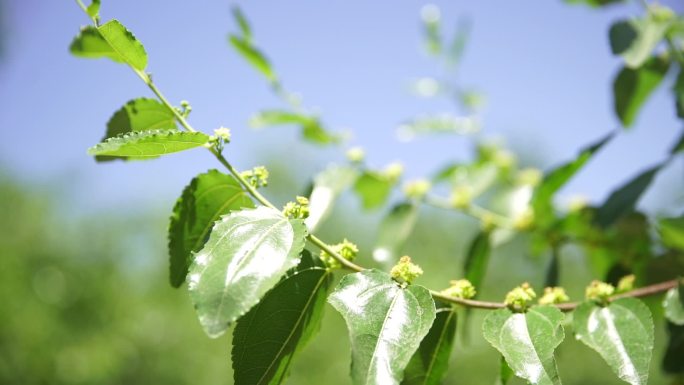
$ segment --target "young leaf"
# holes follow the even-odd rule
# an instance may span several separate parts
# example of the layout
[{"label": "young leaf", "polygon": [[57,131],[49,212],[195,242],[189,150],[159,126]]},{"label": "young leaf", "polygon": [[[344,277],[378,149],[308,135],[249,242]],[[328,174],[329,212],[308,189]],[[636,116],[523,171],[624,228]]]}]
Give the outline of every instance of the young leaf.
[{"label": "young leaf", "polygon": [[72,55],[85,58],[108,58],[116,62],[124,62],[124,60],[109,44],[102,36],[96,27],[92,26],[84,26],[73,40],[69,48]]},{"label": "young leaf", "polygon": [[614,98],[614,104],[616,113],[624,127],[629,127],[633,125],[640,109],[644,103],[661,82],[668,70],[670,64],[669,60],[658,57],[652,57],[645,62],[641,67],[634,69],[625,67],[619,73],[615,79],[613,84]]},{"label": "young leaf", "polygon": [[624,20],[617,22],[611,26],[609,33],[611,49],[613,53],[621,55],[629,68],[638,68],[649,58],[656,47],[662,40],[669,26],[669,22],[665,22],[655,17],[650,16],[643,19]]},{"label": "young leaf", "polygon": [[208,142],[209,138],[206,134],[199,132],[189,132],[173,130],[151,130],[147,131],[137,131],[110,138],[88,149],[88,154],[98,156],[111,156],[137,158],[150,158],[202,146]]},{"label": "young leaf", "polygon": [[248,208],[253,208],[254,204],[242,187],[233,177],[222,173],[216,170],[211,170],[205,173],[196,176],[184,190],[174,207],[169,226],[170,282],[173,287],[180,287],[185,280],[194,253],[200,250],[208,238],[214,223],[223,215],[228,214],[232,211]]},{"label": "young leaf", "polygon": [[277,284],[280,278],[285,272],[299,263],[299,256],[304,246],[306,230],[302,220],[290,220],[277,210],[266,207],[259,207],[255,209],[235,211],[216,222],[210,236],[203,249],[196,254],[189,270],[188,288],[200,321],[206,333],[213,338],[220,336],[231,324],[258,303],[265,293]]},{"label": "young leaf", "polygon": [[[670,150],[670,154],[673,155],[677,154],[683,151],[684,151],[684,132],[679,138],[675,144]],[[682,106],[684,109],[684,90],[683,88],[682,99]],[[684,115],[681,116],[684,118]]]},{"label": "young leaf", "polygon": [[684,215],[679,217],[671,218],[663,218],[658,221],[658,229],[663,245],[675,249],[684,250]]},{"label": "young leaf", "polygon": [[435,320],[432,326],[408,364],[404,373],[404,379],[401,385],[439,385],[446,374],[448,368],[449,358],[453,349],[454,342],[457,324],[457,312],[449,305],[442,304],[438,307]]},{"label": "young leaf", "polygon": [[665,312],[665,317],[671,322],[677,325],[684,325],[684,299],[681,294],[683,290],[684,285],[680,284],[678,288],[672,288],[667,292],[663,301],[663,305]]},{"label": "young leaf", "polygon": [[250,126],[256,128],[261,128],[266,126],[287,125],[295,124],[300,126],[303,138],[311,142],[321,144],[330,144],[339,142],[341,138],[337,135],[332,134],[326,131],[317,117],[283,110],[265,110],[253,116],[250,120]]},{"label": "young leaf", "polygon": [[486,272],[491,251],[491,246],[490,233],[486,231],[480,231],[471,242],[464,263],[464,270],[465,278],[469,280],[476,288],[480,288]]},{"label": "young leaf", "polygon": [[232,358],[234,374],[235,384],[273,385],[281,384],[285,379],[294,356],[304,346],[319,327],[323,310],[332,281],[332,274],[313,259],[310,253],[305,250],[302,255],[302,260],[298,266],[265,295],[263,299],[245,315],[237,321],[233,334]]},{"label": "young leaf", "polygon": [[506,308],[490,312],[483,321],[483,331],[485,339],[503,355],[507,363],[517,376],[526,380],[532,384],[551,385],[556,385],[560,383],[553,351],[564,340],[564,332],[561,326],[563,315],[555,306],[536,306],[531,308],[525,313],[514,313]]},{"label": "young leaf", "polygon": [[147,65],[147,55],[143,46],[130,31],[125,28],[118,20],[111,20],[97,28],[101,35],[114,52],[118,55],[120,59],[115,61],[121,61],[140,71],[144,71]]},{"label": "young leaf", "polygon": [[355,181],[354,190],[361,199],[363,208],[366,209],[373,209],[382,206],[390,195],[391,189],[394,183],[386,176],[378,172],[367,170]]},{"label": "young leaf", "polygon": [[450,134],[465,135],[474,133],[480,131],[480,121],[474,116],[454,116],[446,113],[446,115],[428,116],[419,117],[403,123],[397,127],[397,137],[403,141],[409,141],[418,136],[440,134]]},{"label": "young leaf", "polygon": [[597,225],[603,228],[607,228],[623,216],[634,210],[635,207],[641,196],[649,186],[660,169],[665,164],[659,164],[643,172],[623,186],[613,191],[604,203],[598,209],[594,221]]},{"label": "young leaf", "polygon": [[271,83],[277,83],[277,78],[268,60],[258,49],[254,47],[248,39],[233,35],[229,37],[230,43],[239,54],[245,59]]},{"label": "young leaf", "polygon": [[373,251],[373,259],[381,263],[389,263],[398,260],[398,255],[402,246],[410,235],[416,222],[418,215],[418,208],[415,204],[408,202],[404,202],[394,206],[386,216],[382,220],[379,227],[376,245]]},{"label": "young leaf", "polygon": [[87,6],[87,11],[88,15],[92,18],[99,18],[99,13],[101,2],[100,0],[92,0],[91,4]]},{"label": "young leaf", "polygon": [[680,69],[673,89],[675,96],[675,107],[678,118],[684,119],[684,70]]},{"label": "young leaf", "polygon": [[327,218],[338,195],[344,190],[353,184],[359,173],[353,168],[345,166],[336,166],[334,165],[319,173],[315,178],[312,191],[309,197],[309,217],[305,219],[305,223],[310,232],[314,232],[321,223]]},{"label": "young leaf", "polygon": [[646,385],[648,378],[648,371],[652,353],[654,340],[654,329],[652,317],[648,308],[639,300],[632,298],[623,298],[614,301],[604,308],[589,302],[582,303],[573,313],[573,322],[576,335],[579,340],[600,354],[617,375],[621,379],[633,385]]},{"label": "young leaf", "polygon": [[402,379],[404,369],[428,332],[435,318],[435,306],[428,290],[420,286],[414,285],[402,287],[387,274],[377,270],[366,270],[362,272],[344,276],[327,301],[344,317],[349,330],[352,349],[352,359],[351,376],[354,385],[386,385],[399,384]]},{"label": "young leaf", "polygon": [[575,4],[584,4],[594,8],[602,7],[610,5],[624,2],[626,0],[565,0],[566,3]]},{"label": "young leaf", "polygon": [[248,21],[238,6],[234,6],[232,9],[232,13],[234,18],[238,25],[243,38],[246,42],[251,44],[252,38],[252,33],[251,28]]},{"label": "young leaf", "polygon": [[582,149],[576,159],[555,168],[545,174],[543,180],[537,188],[533,196],[531,203],[535,212],[535,216],[542,216],[540,215],[552,212],[552,201],[554,194],[568,182],[573,176],[577,174],[592,157],[607,143],[613,138],[615,133],[611,132],[596,142],[587,147]]}]

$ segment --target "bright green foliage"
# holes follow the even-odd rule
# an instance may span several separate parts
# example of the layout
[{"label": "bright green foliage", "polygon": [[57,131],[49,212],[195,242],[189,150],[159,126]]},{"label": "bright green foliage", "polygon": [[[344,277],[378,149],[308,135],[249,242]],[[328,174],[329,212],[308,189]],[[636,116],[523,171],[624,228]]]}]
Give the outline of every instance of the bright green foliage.
[{"label": "bright green foliage", "polygon": [[97,28],[103,38],[111,48],[119,57],[116,61],[125,62],[136,70],[143,71],[147,66],[147,55],[143,46],[130,31],[125,28],[118,20],[111,20]]},{"label": "bright green foliage", "polygon": [[143,131],[165,129],[176,129],[177,126],[174,113],[170,109],[160,102],[155,99],[145,98],[139,98],[128,101],[125,105],[115,112],[107,123],[107,131],[104,139],[135,131]]},{"label": "bright green foliage", "polygon": [[367,270],[362,272],[344,276],[328,300],[333,307],[343,316],[348,326],[352,349],[352,358],[351,377],[354,385],[386,385],[399,384],[403,377],[403,371],[423,339],[428,333],[435,318],[435,306],[428,290],[420,286],[410,285],[402,288],[386,273],[376,270]]},{"label": "bright green foliage", "polygon": [[535,212],[535,219],[539,220],[552,213],[552,198],[573,176],[577,174],[600,149],[613,138],[614,133],[610,133],[598,141],[581,150],[577,158],[560,166],[553,169],[545,174],[542,181],[535,191],[534,195],[531,202]]},{"label": "bright green foliage", "polygon": [[202,146],[209,141],[209,136],[203,133],[197,132],[189,132],[173,130],[150,130],[148,131],[138,131],[125,134],[110,138],[92,147],[88,151],[88,155],[101,156],[111,156],[132,158],[137,159],[158,157],[158,156],[181,151]]},{"label": "bright green foliage", "polygon": [[290,365],[295,355],[309,340],[319,327],[323,310],[332,282],[332,275],[305,250],[299,265],[288,273],[277,285],[266,294],[262,300],[237,322],[233,335],[233,345],[232,356],[235,384],[271,385],[280,384],[286,379]]},{"label": "bright green foliage", "polygon": [[491,253],[491,247],[490,232],[486,231],[480,231],[471,242],[465,258],[463,270],[466,278],[468,280],[477,288],[481,287],[483,281],[485,276],[488,265],[488,261]]},{"label": "bright green foliage", "polygon": [[506,362],[505,358],[502,355],[500,362],[500,366],[499,375],[497,379],[496,385],[505,385],[513,378],[515,374]]},{"label": "bright green foliage", "polygon": [[259,128],[267,126],[288,125],[297,125],[301,127],[302,137],[307,141],[319,144],[333,144],[340,141],[340,137],[331,133],[327,132],[318,118],[314,116],[283,110],[265,110],[257,114],[250,119],[250,125],[255,128]]},{"label": "bright green foliage", "polygon": [[663,301],[663,305],[665,312],[665,317],[671,322],[677,325],[684,325],[684,299],[681,294],[683,290],[684,286],[683,284],[680,284],[678,288],[671,289],[667,292],[665,297]]},{"label": "bright green foliage", "polygon": [[230,43],[239,54],[245,59],[271,83],[277,83],[277,77],[271,66],[271,65],[267,58],[255,47],[251,43],[251,39],[243,38],[233,35],[229,37]]},{"label": "bright green foliage", "polygon": [[79,33],[72,42],[69,48],[70,51],[74,56],[86,58],[108,58],[116,62],[125,62],[120,56],[109,44],[100,33],[96,27],[92,26],[86,26],[81,29]]},{"label": "bright green foliage", "polygon": [[[161,130],[164,129],[176,129],[177,126],[174,113],[163,104],[154,99],[144,98],[138,98],[129,101],[123,107],[116,111],[107,123],[107,130],[103,140],[135,131]],[[106,156],[96,156],[96,161],[104,161],[116,159],[116,157]]]},{"label": "bright green foliage", "polygon": [[394,206],[386,216],[382,220],[378,232],[376,244],[373,253],[373,258],[377,261],[383,263],[391,263],[397,260],[402,247],[411,234],[415,225],[418,215],[418,208],[415,203],[407,202],[403,202]]},{"label": "bright green foliage", "polygon": [[609,5],[620,3],[626,1],[624,0],[565,0],[565,2],[573,4],[583,4],[587,5],[591,7],[603,7]]},{"label": "bright green foliage", "polygon": [[684,215],[679,217],[671,218],[663,218],[658,221],[658,228],[662,243],[667,247],[680,250],[684,250]]},{"label": "bright green foliage", "polygon": [[454,345],[457,327],[457,314],[451,305],[439,304],[434,322],[428,333],[422,341],[418,349],[409,362],[404,373],[404,379],[401,384],[404,385],[439,385],[446,374],[448,368],[449,358],[453,349]]},{"label": "bright green foliage", "polygon": [[633,69],[625,67],[618,74],[613,84],[614,100],[615,111],[621,122],[624,127],[631,127],[635,121],[639,111],[652,92],[657,88],[667,72],[670,64],[669,60],[659,57],[652,57],[645,62],[641,67]]},{"label": "bright green foliage", "polygon": [[99,12],[101,4],[101,0],[92,0],[91,4],[87,6],[87,12],[90,17],[95,19],[99,18]]},{"label": "bright green foliage", "polygon": [[598,352],[613,370],[619,378],[633,385],[647,385],[649,366],[652,354],[654,338],[654,328],[651,314],[647,307],[639,300],[632,298],[624,298],[611,302],[608,306],[602,307],[590,302],[583,303],[573,312],[573,324],[577,338],[592,349]]},{"label": "bright green foliage", "polygon": [[619,219],[634,210],[635,207],[642,195],[650,185],[663,164],[659,164],[641,173],[624,185],[612,192],[605,202],[597,210],[594,223],[603,228],[609,227]]},{"label": "bright green foliage", "polygon": [[403,123],[397,128],[397,135],[401,140],[408,141],[417,136],[439,134],[455,134],[464,135],[474,133],[480,131],[480,122],[474,117],[461,117],[445,114],[446,115],[429,116],[419,117]]},{"label": "bright green foliage", "polygon": [[321,172],[315,177],[313,187],[309,199],[309,205],[310,213],[305,222],[309,231],[314,231],[328,216],[337,198],[342,191],[348,188],[353,184],[357,177],[358,173],[355,169],[345,166],[331,166]]},{"label": "bright green foliage", "polygon": [[354,190],[361,199],[363,208],[366,209],[374,209],[383,205],[388,198],[395,181],[391,178],[384,174],[376,171],[366,170],[361,175],[356,181],[354,185]]},{"label": "bright green foliage", "polygon": [[169,230],[170,278],[171,286],[178,287],[184,282],[195,252],[200,250],[208,238],[214,224],[223,215],[228,214],[232,211],[248,208],[253,208],[254,204],[238,182],[232,177],[215,170],[211,170],[195,177],[185,189],[175,205],[170,219]]},{"label": "bright green foliage", "polygon": [[554,355],[554,351],[564,338],[564,332],[561,326],[563,315],[557,308],[550,306],[538,306],[530,309],[525,313],[514,313],[507,309],[499,309],[488,314],[483,322],[483,331],[485,339],[503,355],[506,361],[515,374],[533,384],[549,385],[554,384],[560,384]]},{"label": "bright green foliage", "polygon": [[267,291],[276,285],[283,274],[298,264],[306,235],[306,230],[302,220],[290,220],[273,208],[259,207],[255,209],[236,211],[224,217],[216,223],[204,248],[197,253],[189,270],[188,285],[191,299],[195,306],[201,324],[208,335],[213,338],[220,336],[231,324],[255,305]]},{"label": "bright green foliage", "polygon": [[609,33],[611,48],[614,54],[620,54],[624,59],[628,68],[639,68],[651,55],[653,51],[663,38],[668,28],[670,23],[659,19],[653,16],[649,16],[643,19],[624,20],[617,22],[611,26]]}]

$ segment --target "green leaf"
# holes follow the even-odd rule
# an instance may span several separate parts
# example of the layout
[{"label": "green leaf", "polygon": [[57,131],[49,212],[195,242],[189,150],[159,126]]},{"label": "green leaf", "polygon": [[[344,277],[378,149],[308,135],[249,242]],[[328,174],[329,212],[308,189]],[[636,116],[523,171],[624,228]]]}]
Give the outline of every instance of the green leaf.
[{"label": "green leaf", "polygon": [[663,164],[659,164],[641,173],[629,182],[612,192],[605,202],[598,209],[594,221],[597,225],[603,228],[607,228],[625,215],[633,211],[638,201],[651,183]]},{"label": "green leaf", "polygon": [[110,156],[140,158],[149,158],[202,146],[208,142],[209,138],[206,134],[199,132],[189,132],[173,130],[151,130],[149,131],[138,131],[120,135],[106,140],[88,149],[88,154],[98,156]]},{"label": "green leaf", "polygon": [[[107,123],[107,130],[103,140],[134,131],[142,131],[162,129],[177,129],[175,116],[171,110],[163,104],[155,99],[143,98],[138,98],[129,101],[121,109],[117,110]],[[95,160],[102,161],[120,159],[115,157],[108,156],[102,157],[98,156]]]},{"label": "green leaf", "polygon": [[545,276],[544,287],[554,287],[559,286],[560,270],[560,251],[558,247],[553,247],[550,260],[546,272]]},{"label": "green leaf", "polygon": [[505,308],[490,312],[483,321],[483,331],[485,339],[503,355],[507,363],[517,376],[522,378],[533,384],[560,384],[553,350],[564,340],[564,332],[561,326],[563,315],[555,306],[536,306],[531,308],[525,313],[514,313]]},{"label": "green leaf", "polygon": [[392,188],[395,182],[382,173],[369,170],[365,170],[356,181],[354,186],[354,190],[361,199],[363,208],[366,209],[372,209],[377,208],[383,205],[389,197]]},{"label": "green leaf", "polygon": [[232,9],[233,18],[237,23],[240,29],[243,38],[246,42],[251,44],[252,40],[252,33],[251,28],[248,21],[241,10],[238,6],[234,6]]},{"label": "green leaf", "polygon": [[250,120],[250,126],[256,128],[261,128],[266,126],[289,125],[298,125],[301,127],[302,137],[311,142],[319,144],[330,144],[337,143],[341,140],[340,136],[327,132],[323,127],[318,117],[298,113],[282,110],[264,110],[253,116]]},{"label": "green leaf", "polygon": [[387,264],[396,262],[401,249],[413,230],[418,216],[418,208],[415,204],[408,202],[404,202],[394,206],[386,216],[382,220],[379,227],[376,244],[373,253],[373,259],[378,262]]},{"label": "green leaf", "polygon": [[579,172],[598,151],[614,137],[615,132],[611,132],[596,142],[582,149],[575,159],[551,170],[545,174],[543,179],[535,191],[531,203],[536,216],[540,217],[552,214],[553,209],[552,204],[553,196],[575,175]]},{"label": "green leaf", "polygon": [[402,379],[404,370],[423,339],[428,333],[435,318],[435,306],[429,291],[421,286],[413,285],[404,288],[400,286],[386,273],[374,269],[344,276],[327,301],[343,316],[349,329],[352,351],[352,362],[351,371],[352,383],[356,385],[386,385],[399,384]]},{"label": "green leaf", "polygon": [[565,0],[566,3],[575,4],[582,4],[587,5],[594,8],[602,7],[615,4],[622,3],[626,0]]},{"label": "green leaf", "polygon": [[457,312],[449,305],[441,304],[437,310],[435,321],[408,364],[404,373],[404,379],[401,385],[436,385],[440,384],[444,377],[448,368],[449,360],[454,343],[457,325]]},{"label": "green leaf", "polygon": [[99,13],[101,2],[100,0],[92,0],[91,4],[87,6],[87,11],[88,15],[92,18],[99,18]]},{"label": "green leaf", "polygon": [[479,131],[481,127],[479,120],[474,116],[456,116],[449,114],[442,114],[444,115],[428,116],[419,117],[403,123],[397,127],[397,135],[400,140],[405,141],[409,141],[418,136],[440,134],[450,134],[465,135],[474,133]]},{"label": "green leaf", "polygon": [[233,334],[232,358],[235,384],[273,385],[281,384],[287,376],[290,365],[295,356],[319,328],[323,310],[332,281],[332,274],[314,260],[310,253],[305,250],[302,255],[302,260],[298,266],[265,295],[263,299],[245,315],[237,321]]},{"label": "green leaf", "polygon": [[614,301],[604,308],[589,302],[582,303],[574,312],[573,323],[577,338],[592,349],[598,352],[613,370],[619,378],[633,385],[647,385],[649,366],[652,354],[654,339],[654,329],[652,317],[648,308],[639,300],[632,298],[623,298]]},{"label": "green leaf", "polygon": [[469,20],[465,19],[459,21],[457,28],[447,53],[447,57],[446,58],[447,64],[453,67],[457,66],[460,62],[471,32],[471,24]]},{"label": "green leaf", "polygon": [[214,223],[223,215],[228,214],[232,211],[254,207],[252,200],[233,177],[222,173],[216,170],[211,170],[195,177],[185,189],[175,205],[170,219],[169,230],[170,282],[173,287],[179,287],[185,280],[194,253],[199,251],[204,245],[208,238]]},{"label": "green leaf", "polygon": [[353,167],[332,165],[317,175],[314,181],[313,188],[309,197],[309,217],[304,220],[310,232],[314,232],[323,221],[327,218],[338,195],[344,190],[353,184],[359,174]]},{"label": "green leaf", "polygon": [[[684,151],[684,133],[683,133],[675,144],[670,150],[670,154],[673,155],[681,152]],[[684,98],[682,101],[684,102]],[[684,104],[683,103],[683,106],[684,108]]]},{"label": "green leaf", "polygon": [[132,67],[140,71],[144,71],[147,66],[147,55],[143,46],[130,31],[125,28],[118,20],[112,20],[96,28],[103,38],[115,53],[119,56],[119,60],[114,60],[124,62],[128,64]]},{"label": "green leaf", "polygon": [[507,364],[504,357],[502,356],[500,361],[500,365],[499,376],[496,383],[498,385],[506,385],[513,378],[515,374],[511,368]]},{"label": "green leaf", "polygon": [[671,322],[677,325],[684,325],[684,299],[681,295],[684,285],[680,283],[679,287],[668,290],[663,301],[663,305],[665,312],[665,317]]},{"label": "green leaf", "polygon": [[663,244],[670,248],[684,250],[684,216],[679,216],[681,217],[667,218],[660,219],[658,223],[658,230]]},{"label": "green leaf", "polygon": [[92,26],[86,26],[81,29],[79,33],[73,40],[69,48],[71,53],[75,56],[86,58],[108,58],[116,62],[125,62],[120,56],[109,44],[102,36],[96,27]]},{"label": "green leaf", "polygon": [[280,211],[266,207],[259,207],[255,209],[235,211],[216,222],[210,236],[203,249],[196,253],[188,275],[189,291],[200,321],[206,333],[213,338],[220,336],[234,322],[254,306],[272,288],[276,285],[285,272],[299,263],[305,240],[306,230],[302,220],[288,220]]},{"label": "green leaf", "polygon": [[670,24],[669,22],[662,21],[655,17],[650,16],[643,19],[622,20],[615,23],[611,26],[609,34],[612,53],[622,55],[628,68],[638,68],[649,58],[656,47],[662,40]]},{"label": "green leaf", "polygon": [[230,35],[229,40],[234,49],[270,82],[275,84],[277,81],[277,77],[272,68],[270,63],[266,57],[255,47],[251,43],[248,39],[239,37],[235,35]]},{"label": "green leaf", "polygon": [[663,360],[662,366],[664,371],[671,374],[680,374],[684,373],[684,360],[681,359],[684,357],[684,325],[678,326],[668,321],[667,326],[669,337],[668,343]]},{"label": "green leaf", "polygon": [[[684,119],[684,70],[680,69],[673,89],[675,96],[675,107],[678,118]],[[681,151],[684,146],[684,138],[683,136],[677,151]]]},{"label": "green leaf", "polygon": [[624,127],[631,127],[635,121],[639,111],[652,92],[657,88],[667,72],[670,64],[669,60],[658,57],[653,57],[649,59],[639,68],[634,69],[625,67],[618,74],[613,83],[614,103],[616,113]]},{"label": "green leaf", "polygon": [[464,270],[465,278],[469,280],[477,289],[481,288],[482,283],[487,269],[490,253],[491,255],[491,246],[490,233],[486,231],[480,231],[471,242],[464,262]]}]

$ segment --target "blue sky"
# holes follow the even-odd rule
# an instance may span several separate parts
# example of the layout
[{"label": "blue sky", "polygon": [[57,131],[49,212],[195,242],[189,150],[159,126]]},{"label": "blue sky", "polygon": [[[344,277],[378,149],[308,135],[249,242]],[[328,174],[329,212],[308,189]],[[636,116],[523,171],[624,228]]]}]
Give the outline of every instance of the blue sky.
[{"label": "blue sky", "polygon": [[[109,116],[129,99],[152,95],[128,68],[103,60],[84,60],[69,56],[68,44],[87,19],[73,1],[24,0],[4,3],[6,50],[0,62],[0,126],[4,137],[0,142],[0,164],[12,174],[35,183],[65,182],[77,209],[139,207],[153,202],[168,208],[191,177],[215,165],[207,152],[199,151],[146,162],[97,165],[84,151],[100,139]],[[405,161],[409,178],[427,174],[449,159],[468,159],[468,142],[460,137],[423,138],[409,144],[397,142],[394,132],[399,122],[420,114],[454,111],[450,102],[418,99],[407,92],[410,79],[441,74],[440,67],[422,51],[419,12],[424,2],[299,1],[277,2],[238,2],[252,23],[257,43],[266,52],[287,88],[303,95],[305,105],[318,110],[329,127],[354,131],[352,143],[366,147],[370,163],[379,166],[394,160]],[[549,166],[570,158],[578,149],[619,126],[612,110],[611,82],[621,62],[610,54],[606,33],[613,20],[642,13],[636,3],[597,10],[551,1],[438,1],[447,35],[461,16],[470,18],[473,28],[458,80],[487,94],[488,103],[483,115],[485,135],[503,136],[517,149],[530,152]],[[269,158],[269,146],[282,145],[282,162],[309,160],[309,169],[321,169],[328,161],[341,159],[340,150],[321,150],[299,142],[294,128],[275,128],[256,132],[247,128],[248,116],[261,109],[283,106],[269,91],[263,80],[228,47],[226,33],[236,30],[227,1],[190,2],[173,0],[103,0],[102,19],[118,18],[145,44],[155,81],[174,103],[187,98],[193,105],[192,125],[207,132],[222,125],[232,128],[234,140],[226,154],[238,167],[248,168]],[[634,128],[614,141],[566,190],[599,200],[634,173],[661,160],[683,127],[675,118],[669,87],[661,87],[644,108]],[[651,207],[682,207],[681,161],[662,174],[644,202]],[[664,1],[681,13],[684,5]]]}]

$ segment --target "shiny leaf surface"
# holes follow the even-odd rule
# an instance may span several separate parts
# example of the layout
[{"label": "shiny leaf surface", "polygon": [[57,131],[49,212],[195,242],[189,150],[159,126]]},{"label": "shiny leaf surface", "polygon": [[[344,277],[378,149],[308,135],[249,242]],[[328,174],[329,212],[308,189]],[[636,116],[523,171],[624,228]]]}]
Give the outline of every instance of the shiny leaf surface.
[{"label": "shiny leaf surface", "polygon": [[147,55],[143,46],[130,31],[125,28],[118,20],[111,20],[97,28],[103,38],[111,48],[119,57],[121,61],[140,71],[146,70],[147,62]]},{"label": "shiny leaf surface", "polygon": [[265,295],[263,299],[246,314],[237,321],[233,336],[232,358],[235,384],[271,385],[281,384],[287,376],[288,370],[296,353],[304,346],[319,327],[323,310],[332,282],[332,274],[327,270],[305,250],[302,255],[302,260],[298,266],[292,270],[272,289]]},{"label": "shiny leaf surface", "polygon": [[564,332],[561,326],[563,315],[558,309],[552,306],[539,306],[530,308],[526,313],[514,313],[505,308],[490,312],[483,321],[483,331],[485,339],[503,355],[507,363],[517,376],[522,378],[533,384],[560,384],[554,356],[554,351],[564,338]]},{"label": "shiny leaf surface", "polygon": [[152,130],[133,132],[110,138],[92,147],[88,151],[88,155],[103,156],[130,157],[131,158],[151,158],[166,154],[182,151],[202,146],[208,142],[209,138],[206,134],[198,132],[189,132],[173,130]]},{"label": "shiny leaf surface", "polygon": [[265,207],[259,207],[255,209],[232,212],[216,223],[206,244],[195,256],[188,275],[190,297],[195,307],[201,324],[208,335],[214,338],[220,336],[231,324],[254,306],[270,289],[276,285],[285,272],[298,264],[306,235],[306,230],[302,220],[289,220],[277,210]]},{"label": "shiny leaf surface", "polygon": [[399,384],[403,377],[403,371],[429,330],[435,318],[435,306],[428,290],[420,286],[412,285],[402,289],[387,273],[376,270],[367,270],[343,277],[328,301],[344,317],[349,331],[352,349],[352,362],[351,373],[353,385],[386,385]]},{"label": "shiny leaf surface", "polygon": [[214,224],[220,217],[233,211],[245,208],[253,208],[254,204],[238,182],[231,176],[221,173],[216,170],[211,170],[195,177],[185,189],[176,203],[170,220],[169,231],[170,281],[172,286],[179,287],[185,280],[194,253],[200,250],[208,238]]},{"label": "shiny leaf surface", "polygon": [[611,302],[607,307],[600,307],[592,303],[587,302],[582,304],[574,311],[573,323],[577,338],[592,349],[598,352],[613,370],[619,378],[633,385],[647,385],[649,366],[652,354],[654,339],[654,330],[652,317],[648,308],[639,300],[632,298],[624,298]]}]

